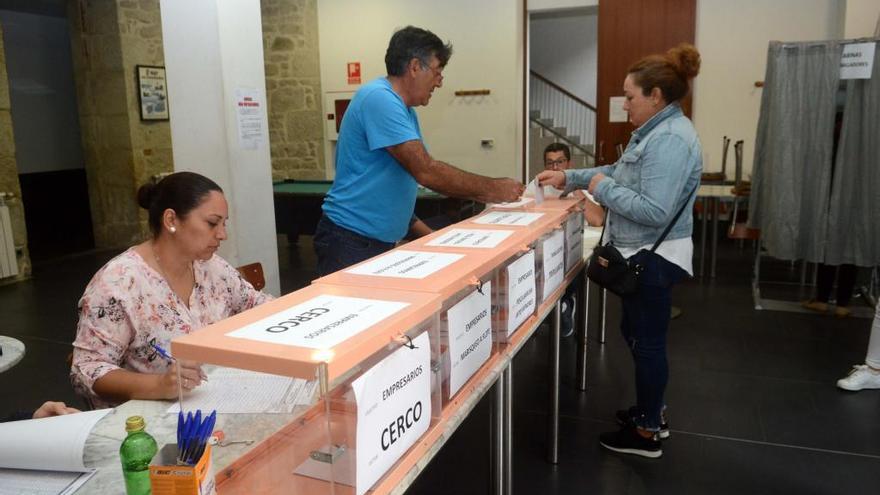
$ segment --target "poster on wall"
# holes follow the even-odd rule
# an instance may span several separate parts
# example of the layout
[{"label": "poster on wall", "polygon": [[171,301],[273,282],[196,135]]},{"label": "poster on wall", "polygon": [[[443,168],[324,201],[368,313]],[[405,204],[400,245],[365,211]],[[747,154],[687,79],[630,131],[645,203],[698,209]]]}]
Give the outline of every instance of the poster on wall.
[{"label": "poster on wall", "polygon": [[240,145],[242,149],[251,150],[255,150],[261,146],[266,142],[266,130],[263,123],[264,119],[263,114],[263,101],[259,90],[248,88],[236,88],[234,92],[236,115]]},{"label": "poster on wall", "polygon": [[136,67],[138,91],[138,95],[140,106],[140,118],[144,121],[160,121],[169,119],[168,97],[165,71],[165,67],[138,65]]}]

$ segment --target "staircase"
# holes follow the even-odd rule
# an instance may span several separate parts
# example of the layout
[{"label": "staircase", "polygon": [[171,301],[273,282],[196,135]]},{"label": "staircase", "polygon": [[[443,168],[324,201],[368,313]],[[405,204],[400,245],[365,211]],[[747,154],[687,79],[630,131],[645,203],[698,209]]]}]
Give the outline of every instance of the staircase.
[{"label": "staircase", "polygon": [[543,159],[543,150],[550,143],[561,142],[570,146],[572,154],[572,167],[577,168],[593,167],[595,163],[594,150],[596,111],[594,107],[534,71],[530,71],[530,107],[529,118],[530,122],[529,137],[530,141],[529,178],[544,170]]}]

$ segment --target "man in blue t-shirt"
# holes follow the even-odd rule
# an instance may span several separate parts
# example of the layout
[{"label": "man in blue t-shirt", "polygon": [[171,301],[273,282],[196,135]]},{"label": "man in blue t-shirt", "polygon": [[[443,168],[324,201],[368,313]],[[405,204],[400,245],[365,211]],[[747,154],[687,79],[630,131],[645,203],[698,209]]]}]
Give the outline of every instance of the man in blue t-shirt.
[{"label": "man in blue t-shirt", "polygon": [[385,55],[387,76],[369,82],[358,90],[346,111],[340,130],[336,154],[336,178],[323,203],[323,215],[317,227],[314,239],[319,274],[326,275],[391,249],[407,232],[412,222],[418,184],[449,196],[484,202],[514,201],[521,196],[524,186],[511,178],[492,178],[469,173],[432,158],[424,146],[415,107],[427,105],[434,90],[442,86],[442,73],[452,53],[452,47],[427,30],[409,26],[394,33]]}]

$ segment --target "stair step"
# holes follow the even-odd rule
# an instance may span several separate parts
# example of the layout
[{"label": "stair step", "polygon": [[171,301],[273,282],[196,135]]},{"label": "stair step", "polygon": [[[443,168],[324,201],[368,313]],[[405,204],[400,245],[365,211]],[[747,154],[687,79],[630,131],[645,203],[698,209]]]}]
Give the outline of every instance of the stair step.
[{"label": "stair step", "polygon": [[530,110],[529,114],[529,118],[532,120],[538,120],[541,118],[541,114],[540,110]]}]

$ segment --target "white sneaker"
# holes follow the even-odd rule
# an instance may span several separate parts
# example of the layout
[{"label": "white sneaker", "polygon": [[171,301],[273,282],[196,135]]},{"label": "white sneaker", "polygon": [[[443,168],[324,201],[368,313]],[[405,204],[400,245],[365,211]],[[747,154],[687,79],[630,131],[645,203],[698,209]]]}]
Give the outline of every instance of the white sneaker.
[{"label": "white sneaker", "polygon": [[880,389],[880,372],[873,371],[868,365],[855,365],[847,376],[837,381],[837,386],[842,389],[850,391],[858,391],[864,389]]}]

